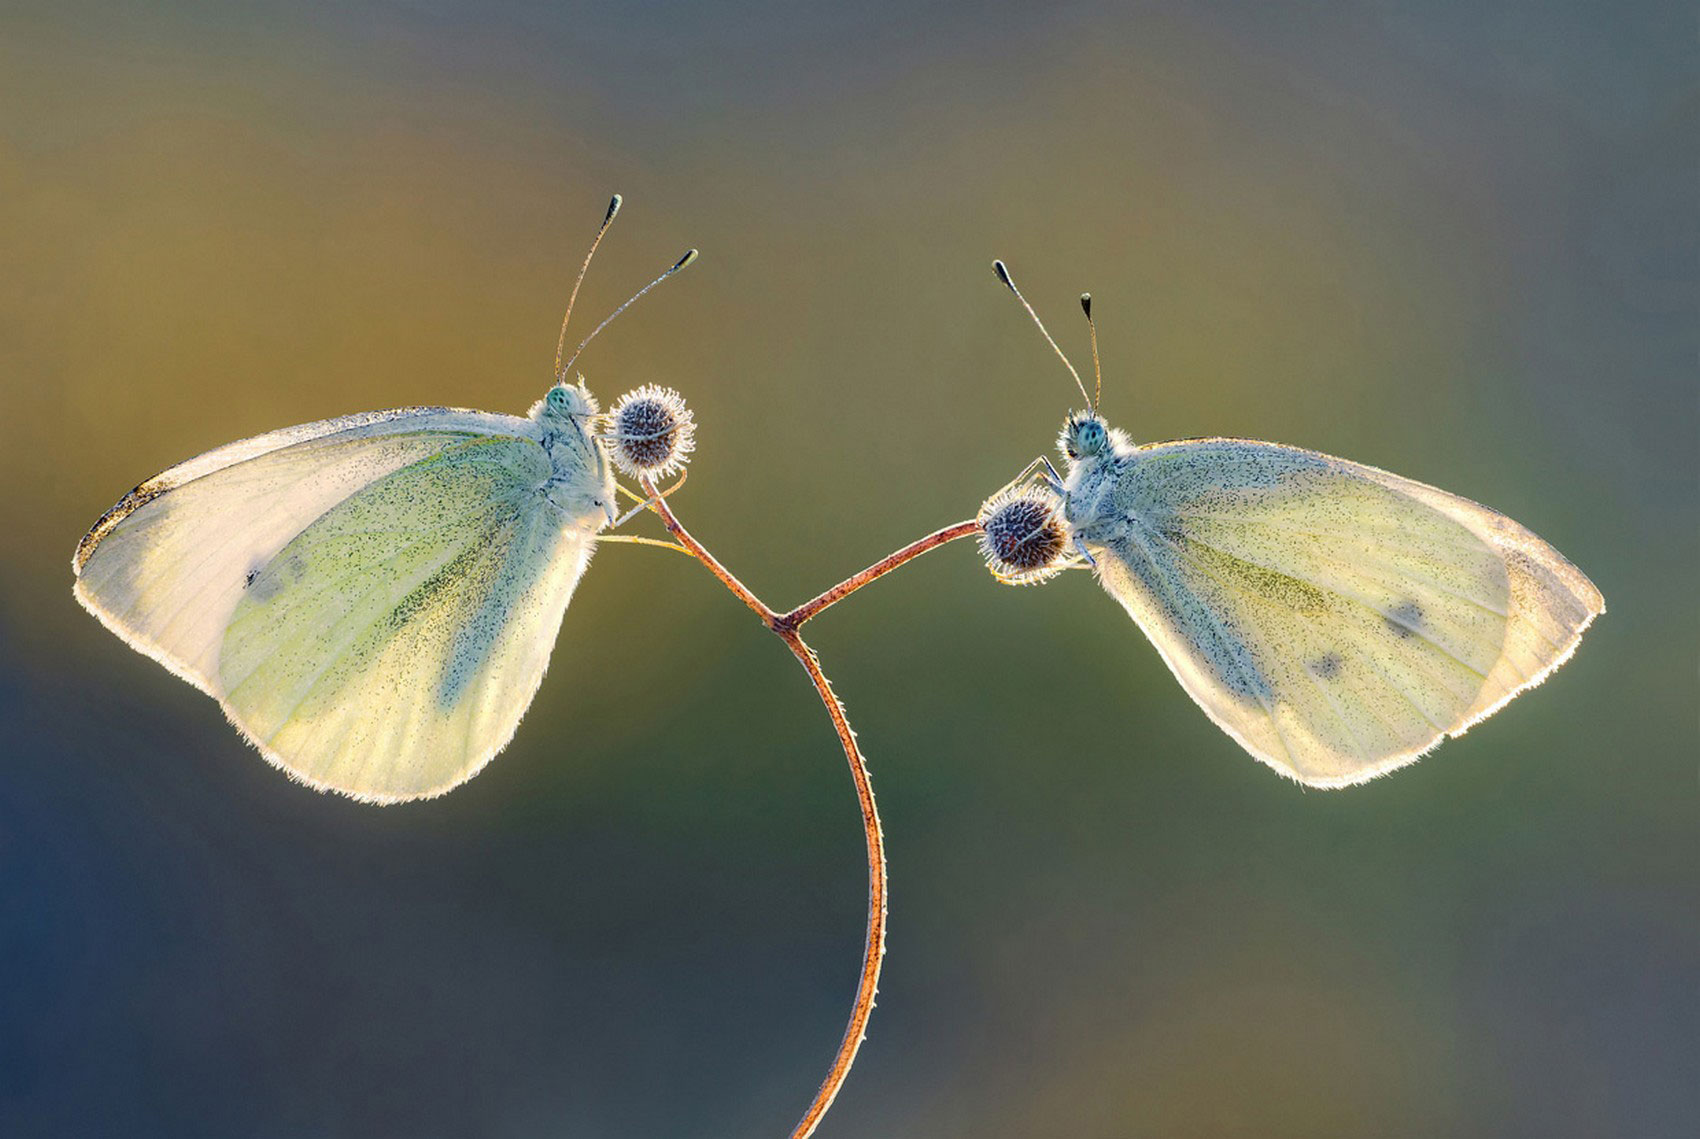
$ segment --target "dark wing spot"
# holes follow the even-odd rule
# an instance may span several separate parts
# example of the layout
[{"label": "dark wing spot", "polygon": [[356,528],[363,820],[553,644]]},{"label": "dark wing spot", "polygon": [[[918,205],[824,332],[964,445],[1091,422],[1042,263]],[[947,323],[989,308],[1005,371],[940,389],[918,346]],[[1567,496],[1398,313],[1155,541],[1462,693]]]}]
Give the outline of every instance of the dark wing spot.
[{"label": "dark wing spot", "polygon": [[1392,607],[1384,617],[1384,621],[1395,635],[1403,639],[1413,636],[1421,628],[1423,616],[1422,608],[1413,601],[1404,601]]},{"label": "dark wing spot", "polygon": [[245,574],[244,588],[251,587],[258,576],[260,570],[256,569],[251,569]]},{"label": "dark wing spot", "polygon": [[1329,652],[1309,664],[1311,671],[1317,676],[1323,679],[1333,679],[1340,674],[1343,664],[1342,658],[1336,653]]}]

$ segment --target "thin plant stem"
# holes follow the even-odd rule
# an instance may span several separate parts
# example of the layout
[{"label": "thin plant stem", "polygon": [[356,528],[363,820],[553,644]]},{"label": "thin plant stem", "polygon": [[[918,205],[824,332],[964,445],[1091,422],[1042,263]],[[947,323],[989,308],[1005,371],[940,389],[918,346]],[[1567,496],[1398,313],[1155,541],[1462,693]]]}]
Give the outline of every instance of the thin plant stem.
[{"label": "thin plant stem", "polygon": [[763,602],[687,531],[657,490],[653,480],[646,476],[639,481],[651,501],[651,508],[659,515],[669,532],[718,579],[736,596],[761,617],[765,623],[771,625],[779,614]]},{"label": "thin plant stem", "polygon": [[902,548],[789,612],[778,616],[776,630],[780,627],[794,629],[824,610],[859,589],[913,559],[951,541],[978,533],[980,528],[977,522],[969,520],[943,528]]},{"label": "thin plant stem", "polygon": [[652,500],[651,507],[674,538],[762,620],[783,641],[803,667],[822,702],[848,761],[862,816],[868,864],[869,902],[861,975],[845,1033],[824,1081],[789,1138],[804,1139],[813,1133],[846,1080],[862,1041],[873,1009],[885,947],[888,886],[882,827],[867,765],[845,711],[812,649],[803,641],[798,629],[805,621],[856,590],[927,551],[978,531],[977,523],[965,522],[940,530],[896,552],[799,607],[781,615],[767,605],[726,568],[683,526],[664,497],[657,494],[653,481],[645,477],[639,483]]}]

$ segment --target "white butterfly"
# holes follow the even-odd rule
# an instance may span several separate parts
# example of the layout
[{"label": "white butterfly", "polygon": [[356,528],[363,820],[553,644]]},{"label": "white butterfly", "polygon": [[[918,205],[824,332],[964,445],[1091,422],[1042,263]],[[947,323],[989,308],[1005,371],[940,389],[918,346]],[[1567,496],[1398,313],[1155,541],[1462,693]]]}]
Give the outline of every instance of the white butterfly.
[{"label": "white butterfly", "polygon": [[[983,546],[1000,578],[1019,583],[1040,580],[1071,565],[1087,565],[1145,633],[1188,693],[1216,723],[1256,758],[1302,783],[1323,788],[1354,785],[1414,761],[1445,738],[1460,734],[1565,663],[1604,602],[1594,584],[1553,548],[1514,521],[1472,501],[1378,469],[1292,447],[1239,439],[1202,439],[1138,446],[1106,424],[1089,398],[1087,412],[1069,415],[1059,443],[1069,462],[1065,478],[1040,459],[982,508]],[[998,276],[1039,322],[999,261]],[[1090,295],[1081,300],[1090,323]],[[1042,481],[1027,481],[1043,465]]]},{"label": "white butterfly", "polygon": [[[582,382],[569,384],[557,354],[557,382],[524,418],[451,408],[419,407],[342,417],[273,432],[213,450],[144,482],[106,513],[79,543],[73,561],[77,599],[125,642],[217,699],[229,719],[266,759],[312,787],[380,804],[438,795],[474,776],[511,739],[543,676],[566,607],[592,553],[598,531],[616,522],[615,480],[596,402]],[[673,438],[688,450],[689,418],[680,405]],[[598,242],[620,208],[616,195],[597,235]],[[694,250],[637,296],[690,263]]]}]

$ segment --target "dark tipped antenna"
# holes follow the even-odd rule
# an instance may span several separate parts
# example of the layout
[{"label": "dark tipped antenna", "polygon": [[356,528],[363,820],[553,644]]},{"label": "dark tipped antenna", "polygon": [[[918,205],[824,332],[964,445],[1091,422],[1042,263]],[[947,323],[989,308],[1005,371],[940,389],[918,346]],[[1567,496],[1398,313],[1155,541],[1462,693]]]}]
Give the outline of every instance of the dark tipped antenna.
[{"label": "dark tipped antenna", "polygon": [[673,266],[641,289],[604,319],[578,346],[570,358],[557,371],[556,376],[557,380],[564,380],[570,372],[573,363],[591,341],[616,318],[635,302],[658,285],[690,265],[698,256],[698,249],[692,248],[687,251]]},{"label": "dark tipped antenna", "polygon": [[1095,323],[1092,316],[1092,297],[1090,293],[1081,293],[1080,303],[1089,326],[1095,377],[1095,395],[1091,406],[1095,412],[1101,399],[1102,377]]},{"label": "dark tipped antenna", "polygon": [[555,369],[557,377],[563,376],[562,358],[567,327],[577,297],[590,263],[604,235],[610,227],[623,203],[623,197],[617,193],[612,196],[604,218],[594,237],[580,270],[569,298],[558,339]]},{"label": "dark tipped antenna", "polygon": [[993,264],[994,271],[1005,286],[1010,290],[1025,309],[1042,334],[1073,377],[1084,398],[1088,399],[1088,410],[1095,410],[1095,403],[1091,402],[1079,374],[1044,326],[1037,314],[1014,283],[1004,263],[1000,260],[995,260]]}]

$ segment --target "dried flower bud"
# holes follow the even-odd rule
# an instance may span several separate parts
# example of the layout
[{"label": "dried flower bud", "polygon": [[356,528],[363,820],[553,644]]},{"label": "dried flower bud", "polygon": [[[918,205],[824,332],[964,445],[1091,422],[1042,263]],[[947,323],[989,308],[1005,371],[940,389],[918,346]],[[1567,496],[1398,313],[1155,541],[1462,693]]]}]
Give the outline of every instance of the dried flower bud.
[{"label": "dried flower bud", "polygon": [[665,477],[682,469],[694,447],[694,417],[677,391],[655,385],[645,385],[622,396],[610,412],[610,428],[607,435],[613,460],[620,469],[633,476]]},{"label": "dried flower bud", "polygon": [[1047,489],[1028,486],[1007,489],[986,502],[976,518],[981,527],[980,549],[994,577],[1006,584],[1035,584],[1049,579],[1065,568],[1068,539],[1066,526],[1061,515],[1061,500]]}]

